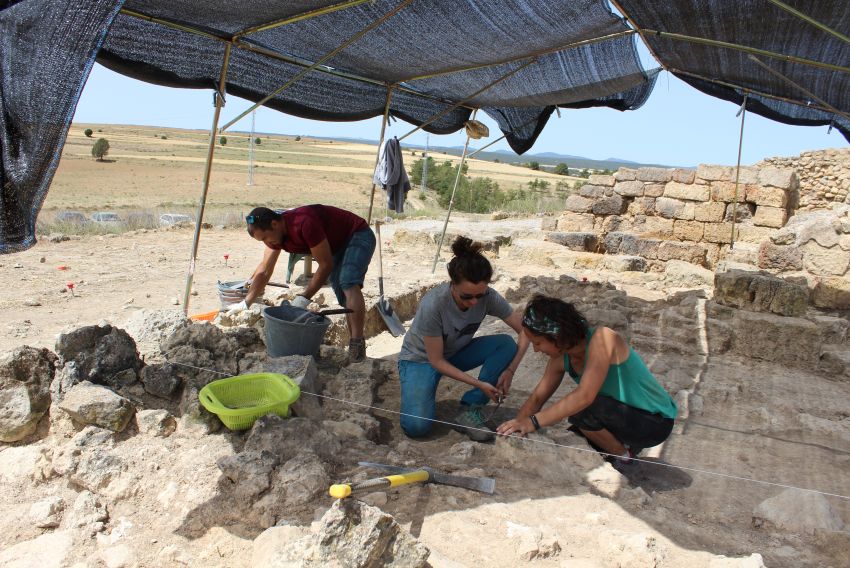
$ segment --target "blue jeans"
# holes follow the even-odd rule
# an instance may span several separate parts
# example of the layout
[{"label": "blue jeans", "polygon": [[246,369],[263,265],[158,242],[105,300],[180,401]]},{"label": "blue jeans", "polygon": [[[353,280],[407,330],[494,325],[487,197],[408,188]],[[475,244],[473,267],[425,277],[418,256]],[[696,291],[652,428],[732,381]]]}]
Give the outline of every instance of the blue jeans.
[{"label": "blue jeans", "polygon": [[356,286],[363,286],[366,273],[376,246],[375,236],[371,229],[365,228],[354,233],[344,247],[333,255],[333,268],[329,279],[338,301],[341,306],[346,307],[346,300],[344,291]]},{"label": "blue jeans", "polygon": [[[398,362],[401,386],[401,412],[400,425],[408,437],[422,437],[431,430],[436,408],[436,389],[442,375],[428,363],[402,360]],[[517,349],[516,343],[509,335],[500,334],[488,336],[476,337],[468,345],[447,360],[463,372],[482,366],[478,379],[495,386],[500,375],[515,356]],[[477,388],[473,388],[465,393],[460,402],[464,405],[484,405],[490,400],[483,391]]]}]

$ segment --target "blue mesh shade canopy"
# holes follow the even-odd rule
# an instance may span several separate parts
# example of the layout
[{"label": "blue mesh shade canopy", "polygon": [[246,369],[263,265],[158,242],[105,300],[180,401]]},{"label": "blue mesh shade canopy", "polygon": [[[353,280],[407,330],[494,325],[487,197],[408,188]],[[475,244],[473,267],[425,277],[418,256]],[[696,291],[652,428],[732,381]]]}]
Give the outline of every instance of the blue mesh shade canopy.
[{"label": "blue mesh shade canopy", "polygon": [[[639,108],[652,92],[658,70],[644,70],[637,55],[635,26],[757,46],[820,61],[848,61],[848,45],[763,0],[738,2],[702,0],[617,2],[627,19],[613,12],[603,0],[333,0],[329,1],[215,0],[0,0],[0,254],[23,250],[35,244],[35,220],[50,186],[78,98],[94,61],[135,79],[171,87],[217,89],[227,44],[232,46],[226,77],[225,93],[258,102],[320,60],[322,64],[263,104],[298,117],[329,121],[354,121],[383,115],[388,87],[393,87],[389,114],[438,135],[456,132],[477,108],[494,119],[514,151],[521,154],[531,148],[555,108],[607,107],[623,111]],[[738,103],[746,92],[748,108],[771,118],[795,124],[833,124],[847,136],[847,119],[813,103],[794,89],[748,61],[745,53],[644,34],[662,64],[699,90]],[[843,113],[850,110],[847,74],[775,60],[767,63],[805,85]],[[849,8],[842,4],[785,0],[847,35]],[[355,41],[328,58],[329,54],[354,37]]]}]

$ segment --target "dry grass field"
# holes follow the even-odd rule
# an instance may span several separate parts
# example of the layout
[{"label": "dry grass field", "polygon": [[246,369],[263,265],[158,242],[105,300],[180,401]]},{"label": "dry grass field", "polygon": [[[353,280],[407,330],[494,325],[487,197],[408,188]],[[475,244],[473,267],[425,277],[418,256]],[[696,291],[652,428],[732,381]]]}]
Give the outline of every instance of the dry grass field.
[{"label": "dry grass field", "polygon": [[[96,211],[116,211],[123,217],[134,211],[144,211],[156,215],[165,212],[194,214],[201,184],[209,137],[209,132],[140,126],[74,124],[69,133],[60,164],[44,206],[40,221],[44,229],[62,209],[80,211],[88,215]],[[227,143],[222,146],[217,141],[205,219],[215,224],[226,224],[228,216],[235,219],[256,205],[286,207],[315,202],[337,205],[363,214],[367,212],[376,145],[305,138],[298,140],[291,136],[260,135],[261,144],[254,146],[254,184],[248,187],[248,136],[243,133],[226,133]],[[553,188],[558,181],[573,183],[576,179],[505,164],[473,159],[469,161],[469,176],[493,178],[503,189],[516,189],[536,179],[548,181]],[[91,147],[100,136],[109,140],[110,150],[105,162],[95,161],[91,155]],[[419,215],[438,214],[436,205],[420,202],[418,190],[411,193],[413,210],[419,209]],[[408,171],[422,151],[404,150],[404,159]],[[431,153],[437,162],[460,160],[457,156]],[[94,131],[91,139],[83,135],[86,127]]]}]

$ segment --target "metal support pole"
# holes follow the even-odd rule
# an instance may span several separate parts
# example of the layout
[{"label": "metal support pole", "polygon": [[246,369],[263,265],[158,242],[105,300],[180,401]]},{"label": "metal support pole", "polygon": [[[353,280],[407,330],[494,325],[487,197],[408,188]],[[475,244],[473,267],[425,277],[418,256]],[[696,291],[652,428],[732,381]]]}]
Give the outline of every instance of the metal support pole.
[{"label": "metal support pole", "polygon": [[218,89],[215,96],[215,108],[212,126],[210,132],[210,136],[201,193],[195,218],[195,224],[192,247],[187,276],[183,302],[184,314],[188,315],[192,284],[195,270],[199,241],[209,184],[217,132],[217,127],[222,107],[225,103],[224,98],[227,72],[232,46],[228,43],[225,48]]},{"label": "metal support pole", "polygon": [[[374,171],[377,166],[380,159],[380,151],[384,140],[386,127],[388,122],[391,97],[392,93],[393,87],[388,87],[387,92],[383,117],[382,122],[380,137],[376,154],[375,164],[373,168],[373,175],[374,177]],[[367,224],[371,224],[371,222],[376,184],[373,177],[373,181],[371,191],[369,208],[368,213]]]},{"label": "metal support pole", "polygon": [[[466,158],[470,140],[470,136],[468,135],[466,140],[458,170],[451,195],[446,218],[444,224],[432,266],[432,274],[435,272],[437,264],[446,232],[454,201],[456,191]],[[473,113],[472,120],[474,120],[477,113],[477,108]]]},{"label": "metal support pole", "polygon": [[735,237],[735,229],[737,214],[738,194],[741,158],[742,152],[742,145],[746,111],[747,95],[745,94],[743,103],[741,107],[741,121],[739,139],[738,155],[737,160],[735,186],[733,204],[732,227],[730,241],[730,249],[734,249]]}]

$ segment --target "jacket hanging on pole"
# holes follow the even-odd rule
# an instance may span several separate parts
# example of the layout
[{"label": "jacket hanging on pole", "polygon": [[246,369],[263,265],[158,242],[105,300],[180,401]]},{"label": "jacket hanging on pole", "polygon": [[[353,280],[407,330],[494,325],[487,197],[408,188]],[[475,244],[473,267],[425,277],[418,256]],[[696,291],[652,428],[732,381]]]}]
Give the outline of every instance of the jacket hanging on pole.
[{"label": "jacket hanging on pole", "polygon": [[393,137],[384,142],[379,152],[379,160],[374,173],[373,182],[382,186],[386,193],[387,207],[398,213],[402,213],[407,192],[410,190],[410,182],[404,167],[400,144],[397,138]]}]

